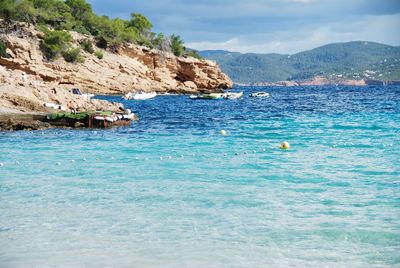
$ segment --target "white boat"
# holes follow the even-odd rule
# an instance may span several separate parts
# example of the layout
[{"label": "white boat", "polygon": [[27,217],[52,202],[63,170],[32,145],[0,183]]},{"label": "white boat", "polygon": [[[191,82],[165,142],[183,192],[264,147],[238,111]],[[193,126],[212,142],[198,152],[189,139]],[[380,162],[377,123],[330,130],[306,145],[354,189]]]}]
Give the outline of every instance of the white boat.
[{"label": "white boat", "polygon": [[238,99],[242,97],[243,96],[243,92],[228,92],[226,93],[225,94],[225,98],[228,99],[232,99],[230,100],[237,99]]},{"label": "white boat", "polygon": [[248,96],[251,97],[269,97],[270,95],[269,93],[265,92],[254,92],[256,93],[252,93]]},{"label": "white boat", "polygon": [[147,92],[134,93],[128,92],[130,93],[125,94],[123,98],[126,100],[132,100],[130,99],[139,100],[146,100],[151,99],[157,96],[157,94],[156,92],[152,92],[146,93]]},{"label": "white boat", "polygon": [[205,93],[207,94],[192,95],[188,96],[192,99],[207,99],[214,100],[223,99],[225,95],[225,93]]}]

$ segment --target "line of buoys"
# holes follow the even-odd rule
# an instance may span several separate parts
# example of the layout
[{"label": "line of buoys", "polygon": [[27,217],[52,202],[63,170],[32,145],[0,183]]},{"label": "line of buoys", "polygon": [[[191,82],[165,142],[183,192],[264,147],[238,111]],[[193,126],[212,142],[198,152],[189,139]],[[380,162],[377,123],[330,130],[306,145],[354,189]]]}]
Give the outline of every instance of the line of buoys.
[{"label": "line of buoys", "polygon": [[[291,148],[289,142],[285,141],[280,144],[279,148],[282,149],[286,150],[290,148]],[[170,159],[174,158],[170,154],[169,156],[162,157],[164,156],[159,156],[159,160]],[[266,148],[259,147],[259,151],[266,152]],[[241,155],[241,153],[235,151],[234,155],[237,156]],[[243,151],[243,155],[247,155],[250,153],[247,151]],[[179,155],[180,159],[185,157],[184,153]],[[149,156],[142,159],[146,161],[150,160]],[[223,156],[227,157],[229,153],[225,152],[224,151]],[[258,150],[252,149],[254,150],[250,150],[255,154],[256,154]],[[77,161],[73,159],[72,159],[68,161],[72,162],[70,163],[74,163]],[[203,157],[206,157],[207,155],[208,154],[204,153],[200,155]],[[21,164],[19,161],[15,161],[16,166]],[[196,156],[196,153],[191,153],[190,155],[194,157]],[[82,159],[83,161],[87,161],[87,157],[83,157]],[[57,162],[56,165],[61,166],[62,164],[61,162]],[[335,148],[339,145],[335,144],[331,146]],[[139,160],[140,158],[135,156],[134,160]],[[116,159],[114,156],[109,157],[113,160]],[[101,160],[97,156],[95,159],[97,161]],[[0,167],[4,166],[4,163],[0,163]],[[388,144],[388,146],[393,146],[393,144]]]}]

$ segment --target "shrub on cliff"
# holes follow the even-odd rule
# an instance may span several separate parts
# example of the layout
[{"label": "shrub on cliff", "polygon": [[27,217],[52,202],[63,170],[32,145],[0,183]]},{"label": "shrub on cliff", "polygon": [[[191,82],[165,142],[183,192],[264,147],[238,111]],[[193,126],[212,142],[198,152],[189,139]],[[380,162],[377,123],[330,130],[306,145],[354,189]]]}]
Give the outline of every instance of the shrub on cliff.
[{"label": "shrub on cliff", "polygon": [[67,62],[73,63],[80,62],[84,62],[83,56],[82,58],[80,54],[81,52],[81,48],[77,47],[79,48],[74,48],[66,50],[62,52],[62,55]]},{"label": "shrub on cliff", "polygon": [[95,53],[94,53],[97,58],[99,59],[103,59],[104,56],[102,52],[98,50],[99,51],[95,51]]},{"label": "shrub on cliff", "polygon": [[191,57],[199,59],[203,59],[198,53],[196,50],[187,50],[186,54],[184,55]]},{"label": "shrub on cliff", "polygon": [[176,35],[172,35],[170,36],[171,44],[171,48],[174,55],[178,56],[182,56],[186,50],[183,44],[184,44],[180,37],[181,36]]},{"label": "shrub on cliff", "polygon": [[83,50],[91,54],[95,53],[94,52],[94,50],[92,42],[89,40],[88,39],[81,41],[80,44]]},{"label": "shrub on cliff", "polygon": [[63,31],[49,31],[49,30],[45,32],[45,35],[40,45],[42,52],[43,52],[47,59],[52,60],[58,57],[60,53],[66,50],[69,46],[72,39],[71,35],[67,32]]},{"label": "shrub on cliff", "polygon": [[37,16],[36,23],[46,24],[57,30],[71,30],[74,24],[74,20],[71,14],[70,6],[66,5],[64,1],[56,0],[30,0],[33,4],[36,10]]},{"label": "shrub on cliff", "polygon": [[4,41],[0,40],[0,57],[8,57],[8,53],[7,55],[6,50],[7,49],[6,45]]}]

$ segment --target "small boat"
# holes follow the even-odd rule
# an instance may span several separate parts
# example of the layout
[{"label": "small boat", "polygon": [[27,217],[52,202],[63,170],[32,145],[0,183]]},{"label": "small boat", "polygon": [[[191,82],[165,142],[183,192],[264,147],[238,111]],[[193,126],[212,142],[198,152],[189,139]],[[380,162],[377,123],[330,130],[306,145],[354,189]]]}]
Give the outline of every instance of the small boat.
[{"label": "small boat", "polygon": [[251,97],[269,97],[270,95],[269,93],[265,92],[254,92],[256,93],[252,93],[248,96]]},{"label": "small boat", "polygon": [[190,94],[190,99],[212,99],[214,100],[223,99],[225,95],[225,93],[206,93],[208,94],[191,95]]},{"label": "small boat", "polygon": [[225,98],[228,99],[232,99],[230,100],[237,99],[238,99],[242,97],[243,96],[243,92],[228,92],[226,93],[225,94]]},{"label": "small boat", "polygon": [[157,93],[155,92],[148,92],[150,93],[143,92],[137,93],[135,94],[130,92],[126,94],[125,94],[123,98],[126,100],[132,100],[130,99],[139,100],[146,100],[151,99],[157,96]]}]

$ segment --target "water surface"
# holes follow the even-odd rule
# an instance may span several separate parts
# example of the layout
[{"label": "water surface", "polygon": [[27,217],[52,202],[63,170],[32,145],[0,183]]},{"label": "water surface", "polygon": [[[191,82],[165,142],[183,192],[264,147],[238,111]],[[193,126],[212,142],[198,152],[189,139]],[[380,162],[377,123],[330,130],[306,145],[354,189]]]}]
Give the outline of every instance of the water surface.
[{"label": "water surface", "polygon": [[[239,88],[248,92],[264,90],[271,94],[271,98],[249,98],[221,101],[191,100],[186,96],[162,96],[149,101],[124,101],[125,106],[138,113],[140,120],[127,127],[108,130],[58,130],[0,133],[0,229],[0,267],[298,267],[391,267],[400,265],[400,87],[301,87],[295,88]],[[285,152],[279,149],[279,143],[288,140],[293,147]],[[113,101],[121,101],[120,97],[100,97]],[[221,129],[226,129],[228,136],[218,134]]]}]

